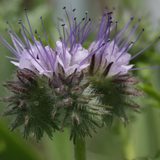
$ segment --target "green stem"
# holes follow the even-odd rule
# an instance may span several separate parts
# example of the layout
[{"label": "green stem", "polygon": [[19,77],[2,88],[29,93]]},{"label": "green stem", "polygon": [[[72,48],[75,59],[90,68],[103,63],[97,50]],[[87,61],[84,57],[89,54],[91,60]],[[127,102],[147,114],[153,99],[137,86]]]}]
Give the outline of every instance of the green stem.
[{"label": "green stem", "polygon": [[74,147],[75,156],[75,160],[86,160],[86,150],[85,143],[85,139],[83,140],[77,136],[76,143]]}]

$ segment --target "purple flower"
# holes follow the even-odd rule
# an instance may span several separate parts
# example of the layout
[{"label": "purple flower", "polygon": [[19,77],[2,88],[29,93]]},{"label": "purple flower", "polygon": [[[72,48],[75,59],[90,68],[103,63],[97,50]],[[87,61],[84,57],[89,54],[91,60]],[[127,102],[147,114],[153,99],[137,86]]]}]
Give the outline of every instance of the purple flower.
[{"label": "purple flower", "polygon": [[[137,28],[140,21],[139,19],[132,31],[126,37],[126,32],[128,32],[128,28],[133,18],[131,18],[129,22],[123,27],[119,33],[117,33],[117,27],[118,21],[115,21],[115,23],[113,23],[112,18],[112,12],[108,12],[107,8],[103,14],[99,27],[98,34],[96,40],[90,45],[89,50],[88,48],[90,54],[94,51],[98,49],[98,50],[92,57],[90,61],[91,66],[90,64],[89,71],[91,75],[93,75],[97,73],[97,72],[102,74],[106,77],[111,77],[117,75],[123,75],[127,73],[129,71],[141,69],[149,69],[147,68],[131,68],[135,65],[133,64],[129,64],[130,60],[131,60],[137,56],[149,47],[159,39],[160,37],[159,37],[152,43],[147,47],[132,57],[131,56],[128,52],[134,45],[138,40],[144,30],[143,28],[141,32],[137,39],[133,42],[129,43]],[[115,36],[111,41],[110,37],[110,34],[112,30],[114,30],[115,28]],[[159,68],[157,67],[148,67],[151,68]],[[106,44],[103,47],[102,44]]]},{"label": "purple flower", "polygon": [[[104,114],[110,115],[110,112],[106,110],[112,108],[112,107],[99,104],[93,99],[103,96],[100,94],[90,94],[89,88],[91,83],[87,76],[85,68],[89,66],[89,58],[98,51],[100,47],[94,51],[89,55],[89,51],[82,47],[83,43],[86,39],[99,25],[95,25],[91,26],[91,19],[88,19],[87,12],[85,13],[86,17],[81,20],[81,22],[77,23],[74,11],[76,10],[71,11],[70,17],[65,9],[67,20],[60,19],[56,25],[58,31],[60,36],[60,41],[55,41],[52,35],[50,36],[55,44],[55,48],[53,50],[51,47],[43,24],[42,17],[41,18],[42,25],[48,45],[44,46],[38,33],[37,30],[35,32],[36,36],[34,35],[29,22],[27,14],[26,15],[30,29],[28,31],[20,20],[19,24],[21,25],[22,29],[21,33],[23,40],[20,39],[7,21],[12,33],[8,31],[14,45],[14,48],[10,46],[2,36],[0,40],[16,57],[16,58],[9,57],[14,65],[18,66],[19,70],[15,74],[15,81],[7,81],[3,86],[7,88],[9,92],[13,92],[12,96],[2,98],[2,101],[9,102],[8,109],[2,116],[16,115],[16,119],[12,123],[10,127],[12,132],[18,126],[23,125],[24,131],[23,129],[24,138],[27,138],[31,133],[36,136],[37,141],[42,138],[44,131],[45,131],[51,139],[54,131],[59,130],[61,133],[66,126],[71,129],[70,139],[73,139],[75,144],[77,135],[83,139],[87,136],[91,136],[90,132],[91,128],[94,132],[96,127],[101,127],[102,123],[100,116]],[[102,110],[105,106],[105,111]]]},{"label": "purple flower", "polygon": [[[91,19],[87,19],[87,11],[86,14],[86,18],[83,18],[81,22],[77,23],[75,16],[75,10],[71,11],[71,17],[70,19],[65,7],[64,9],[68,18],[68,22],[62,19],[59,19],[61,26],[56,26],[60,36],[60,41],[55,42],[51,34],[52,39],[55,44],[55,49],[53,50],[50,46],[46,33],[43,22],[41,16],[41,20],[45,35],[48,45],[44,46],[38,33],[36,29],[35,33],[38,37],[38,41],[35,37],[31,28],[27,14],[26,9],[25,10],[26,16],[29,24],[30,32],[26,29],[21,20],[19,22],[22,28],[21,34],[25,42],[24,44],[20,38],[19,38],[12,28],[8,22],[7,23],[12,31],[12,33],[8,31],[9,35],[10,35],[15,48],[11,47],[0,34],[1,39],[0,40],[16,57],[8,57],[14,60],[10,62],[22,69],[26,68],[33,71],[38,70],[40,75],[45,75],[51,77],[54,71],[57,75],[60,71],[62,67],[66,75],[71,75],[76,69],[78,73],[83,69],[87,67],[90,63],[87,63],[89,52],[81,46],[90,33],[94,30],[91,26]],[[26,37],[28,36],[30,37],[31,41]],[[69,23],[69,25],[66,24]],[[62,29],[62,34],[61,32]]]},{"label": "purple flower", "polygon": [[[125,74],[127,73],[129,69],[130,69],[135,65],[128,65],[128,62],[131,57],[131,55],[127,53],[126,52],[123,56],[122,53],[124,52],[120,51],[119,52],[118,46],[112,41],[110,42],[108,42],[107,45],[106,45],[96,52],[95,57],[95,65],[94,70],[96,71],[98,69],[102,70],[104,73],[104,69],[109,66],[110,66],[109,71],[107,77],[110,77],[118,74],[121,75]],[[99,41],[95,42],[93,42],[89,48],[89,53],[92,50],[94,50],[99,47]]]}]

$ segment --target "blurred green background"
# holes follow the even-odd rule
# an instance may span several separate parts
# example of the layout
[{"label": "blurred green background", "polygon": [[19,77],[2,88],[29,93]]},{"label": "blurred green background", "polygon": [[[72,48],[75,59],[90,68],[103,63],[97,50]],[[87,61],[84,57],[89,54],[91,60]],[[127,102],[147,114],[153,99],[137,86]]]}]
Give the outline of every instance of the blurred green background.
[{"label": "blurred green background", "polygon": [[[142,19],[133,39],[138,36],[142,28],[145,28],[145,31],[137,43],[130,52],[133,55],[144,48],[156,39],[160,33],[159,20],[160,10],[158,13],[160,2],[155,0],[112,0],[61,0],[0,0],[0,33],[7,41],[11,43],[10,37],[4,29],[9,28],[5,21],[8,20],[18,35],[20,26],[17,24],[20,17],[25,25],[27,25],[23,8],[26,7],[30,21],[33,30],[38,29],[40,35],[45,44],[45,38],[39,17],[42,15],[48,35],[50,30],[55,38],[58,38],[58,34],[54,26],[51,16],[55,17],[63,17],[64,15],[63,7],[65,6],[69,9],[72,4],[72,8],[76,8],[76,14],[78,18],[83,18],[87,9],[90,17],[96,20],[100,18],[103,11],[104,7],[108,7],[111,11],[113,7],[117,8],[114,12],[115,18],[119,21],[118,28],[122,28],[124,24],[128,21],[130,17],[134,16]],[[104,128],[97,131],[97,135],[93,133],[93,138],[86,138],[87,154],[87,160],[160,160],[160,80],[160,69],[155,69],[153,70],[148,70],[134,71],[134,73],[141,82],[138,87],[145,91],[146,95],[137,100],[141,105],[141,113],[130,114],[130,124],[125,127],[124,126],[119,119],[116,119],[111,129]],[[21,137],[21,129],[17,130],[12,133],[7,129],[10,122],[10,118],[2,118],[2,115],[0,118],[0,160],[73,160],[74,156],[73,149],[74,145],[69,140],[69,134],[67,130],[62,133],[55,133],[52,141],[46,135],[41,142],[37,143],[35,139],[31,137],[26,141]],[[136,68],[139,67],[160,66],[160,42],[158,42],[132,61]],[[12,78],[12,74],[17,69],[8,61],[11,61],[3,56],[12,56],[12,53],[0,42],[0,84]],[[5,97],[7,94],[4,87],[0,86],[0,97]],[[5,109],[6,104],[0,102],[0,116]],[[87,42],[91,42],[89,38]]]}]

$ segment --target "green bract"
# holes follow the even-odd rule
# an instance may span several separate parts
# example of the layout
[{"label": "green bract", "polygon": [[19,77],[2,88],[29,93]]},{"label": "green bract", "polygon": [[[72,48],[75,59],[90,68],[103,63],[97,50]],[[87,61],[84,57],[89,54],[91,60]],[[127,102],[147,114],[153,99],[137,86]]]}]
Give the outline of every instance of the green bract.
[{"label": "green bract", "polygon": [[140,106],[136,103],[134,101],[136,96],[140,96],[143,95],[142,91],[133,86],[134,84],[138,83],[138,79],[137,81],[133,76],[134,75],[126,74],[124,75],[117,75],[113,77],[107,78],[102,75],[96,76],[98,75],[90,76],[91,83],[92,81],[91,86],[92,92],[95,94],[101,94],[104,96],[98,97],[98,99],[100,104],[104,105],[108,105],[112,107],[111,109],[106,109],[114,116],[105,115],[104,113],[103,118],[103,120],[106,124],[109,128],[110,127],[112,123],[115,116],[117,116],[121,119],[124,124],[127,122],[128,122],[128,118],[126,114],[126,110],[131,109],[129,110],[135,111],[137,112]]},{"label": "green bract", "polygon": [[91,137],[90,129],[95,130],[95,126],[100,127],[102,124],[102,116],[100,115],[110,114],[110,111],[107,111],[107,108],[112,108],[108,106],[104,106],[97,104],[92,100],[103,95],[96,95],[88,93],[90,82],[86,82],[83,72],[79,73],[75,72],[69,76],[65,77],[64,73],[59,75],[53,74],[53,76],[50,80],[47,76],[42,76],[27,69],[16,71],[15,76],[15,81],[7,81],[4,85],[11,93],[10,97],[4,97],[2,100],[10,104],[6,107],[9,111],[4,112],[3,116],[15,115],[16,116],[15,120],[11,123],[10,127],[12,132],[16,127],[23,125],[23,134],[25,139],[32,133],[36,137],[37,141],[41,139],[45,131],[51,139],[55,130],[63,131],[64,127],[70,128],[71,132],[70,139],[76,140],[77,135],[83,139],[86,135]]}]

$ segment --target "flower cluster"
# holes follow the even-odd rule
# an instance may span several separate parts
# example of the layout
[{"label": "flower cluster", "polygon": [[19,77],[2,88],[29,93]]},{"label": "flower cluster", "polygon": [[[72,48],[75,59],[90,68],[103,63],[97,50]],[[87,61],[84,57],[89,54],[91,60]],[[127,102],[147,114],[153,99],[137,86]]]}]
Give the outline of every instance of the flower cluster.
[{"label": "flower cluster", "polygon": [[[26,16],[30,31],[28,31],[20,19],[19,23],[22,29],[20,32],[23,38],[23,41],[19,38],[7,21],[11,31],[8,31],[14,45],[14,49],[0,34],[0,41],[17,57],[10,57],[12,63],[19,68],[15,74],[15,81],[8,81],[3,85],[11,92],[11,96],[2,98],[3,101],[9,102],[8,108],[13,107],[5,112],[3,116],[12,115],[17,115],[11,126],[11,131],[22,124],[24,128],[23,134],[26,139],[31,132],[36,137],[37,141],[41,139],[44,131],[52,138],[52,135],[55,130],[63,131],[67,126],[71,131],[70,139],[76,140],[76,136],[79,136],[83,139],[87,135],[91,136],[90,130],[96,131],[96,127],[101,127],[105,125],[110,126],[115,116],[117,116],[125,123],[128,119],[126,113],[127,108],[136,111],[140,106],[133,101],[133,96],[138,96],[144,94],[133,85],[139,82],[128,72],[134,70],[133,64],[129,64],[130,60],[136,57],[159,39],[157,39],[147,47],[132,57],[128,52],[138,40],[144,30],[143,28],[140,34],[134,42],[129,43],[139,23],[139,20],[131,32],[126,36],[127,31],[133,18],[121,29],[119,33],[117,32],[118,21],[112,21],[112,13],[105,9],[100,22],[92,25],[92,21],[88,16],[88,12],[85,12],[85,17],[78,23],[75,16],[75,9],[68,13],[64,6],[67,19],[59,19],[59,24],[55,24],[59,33],[60,41],[55,41],[51,33],[51,38],[56,47],[54,49],[50,46],[43,22],[42,17],[40,17],[48,46],[44,45],[37,31],[33,32],[25,9]],[[97,38],[92,42],[88,48],[84,48],[83,45],[89,35],[98,29]],[[111,38],[110,33],[115,32],[114,38]]]}]

